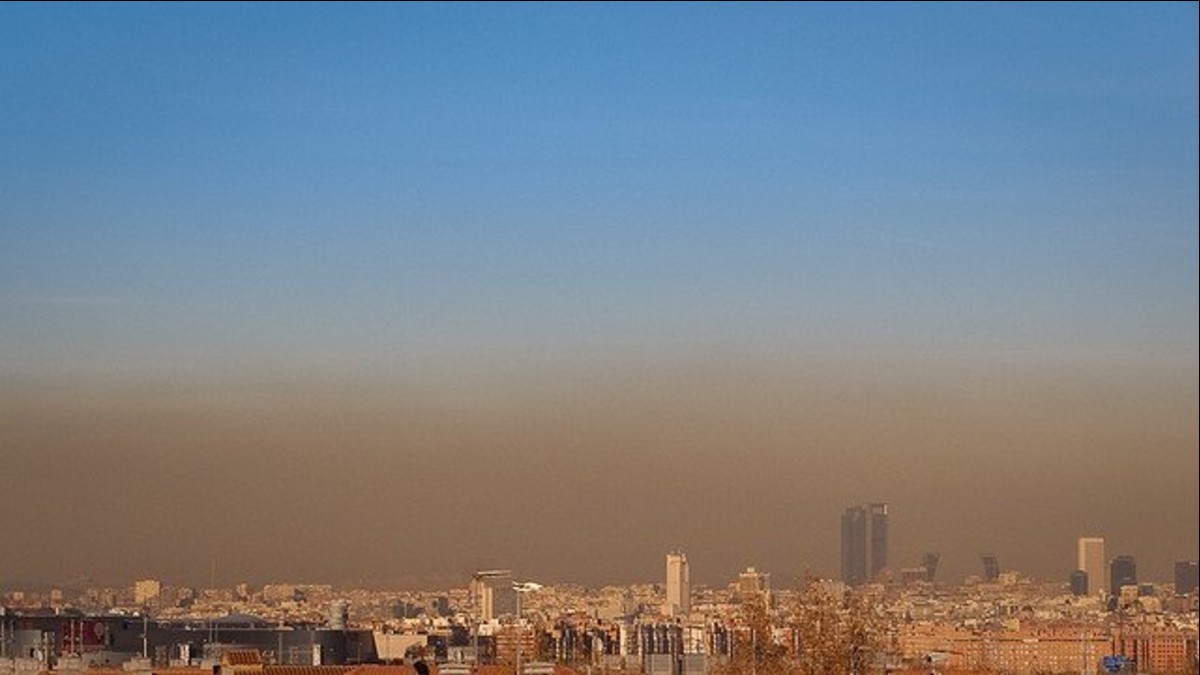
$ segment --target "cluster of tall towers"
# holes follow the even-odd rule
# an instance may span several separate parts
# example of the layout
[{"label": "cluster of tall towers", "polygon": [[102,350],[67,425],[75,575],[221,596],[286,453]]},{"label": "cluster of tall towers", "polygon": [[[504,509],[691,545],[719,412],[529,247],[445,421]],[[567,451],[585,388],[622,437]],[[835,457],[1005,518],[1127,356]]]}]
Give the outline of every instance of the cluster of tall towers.
[{"label": "cluster of tall towers", "polygon": [[[887,503],[877,502],[845,508],[841,518],[841,578],[847,585],[856,586],[877,581],[880,574],[888,565],[888,530],[889,508]],[[1095,595],[1107,592],[1111,596],[1120,596],[1122,587],[1137,586],[1137,565],[1132,555],[1120,555],[1110,560],[1106,557],[1105,540],[1101,537],[1080,537],[1078,541],[1076,570],[1071,577],[1071,590],[1077,595]],[[672,551],[666,557],[666,583],[667,597],[664,611],[669,615],[686,615],[690,610],[690,584],[687,556],[679,551]],[[1177,592],[1186,593],[1197,587],[1197,564],[1194,560],[1177,562],[1175,571]],[[995,554],[982,554],[985,570],[985,581],[995,581],[999,576],[999,566]],[[935,553],[926,554],[924,565],[926,581],[932,581],[940,557]]]},{"label": "cluster of tall towers", "polygon": [[846,509],[841,518],[841,572],[842,580],[849,585],[856,586],[874,581],[879,574],[888,564],[888,505],[884,503],[871,503],[865,505],[853,506]]},{"label": "cluster of tall towers", "polygon": [[[889,509],[887,503],[877,502],[846,508],[841,519],[841,570],[843,582],[853,586],[861,585],[875,580],[888,564],[888,527]],[[685,554],[679,551],[673,551],[666,556],[666,600],[663,613],[670,615],[686,615],[690,610],[690,587],[688,561]],[[937,554],[932,554],[932,560],[927,556],[926,565],[930,579],[937,565]]]},{"label": "cluster of tall towers", "polygon": [[[1078,541],[1078,552],[1077,569],[1071,578],[1071,590],[1077,595],[1096,595],[1106,591],[1113,597],[1120,596],[1122,587],[1138,585],[1136,559],[1130,555],[1119,555],[1106,561],[1105,550],[1105,540],[1101,537],[1081,537]],[[1192,590],[1188,588],[1185,592]]]}]

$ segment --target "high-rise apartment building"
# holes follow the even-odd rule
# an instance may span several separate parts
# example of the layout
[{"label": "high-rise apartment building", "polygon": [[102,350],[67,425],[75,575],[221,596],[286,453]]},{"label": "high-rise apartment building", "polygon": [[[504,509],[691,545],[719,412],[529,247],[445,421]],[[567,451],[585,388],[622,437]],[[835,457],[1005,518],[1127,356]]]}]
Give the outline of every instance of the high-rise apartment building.
[{"label": "high-rise apartment building", "polygon": [[480,616],[483,621],[489,621],[508,615],[515,615],[517,608],[517,593],[514,587],[514,579],[510,570],[489,570],[477,572],[472,579],[472,590]]},{"label": "high-rise apartment building", "polygon": [[738,596],[744,601],[750,599],[760,599],[769,601],[770,591],[770,574],[757,571],[755,567],[749,567],[743,572],[739,573],[737,584]]},{"label": "high-rise apartment building", "polygon": [[1080,537],[1078,541],[1076,569],[1081,570],[1087,574],[1088,588],[1089,594],[1096,595],[1103,593],[1108,589],[1105,550],[1105,540],[1101,537]]},{"label": "high-rise apartment building", "polygon": [[853,586],[873,581],[887,565],[888,543],[888,505],[884,503],[874,503],[863,506],[848,507],[843,513],[841,521],[841,568],[843,581]]},{"label": "high-rise apartment building", "polygon": [[690,611],[690,587],[688,561],[685,554],[677,550],[668,554],[666,558],[666,597],[665,613],[673,616],[678,615],[687,615]]},{"label": "high-rise apartment building", "polygon": [[1137,582],[1136,559],[1130,555],[1120,555],[1111,560],[1110,571],[1110,580],[1111,586],[1110,591],[1112,596],[1120,596],[1122,586],[1136,586]]}]

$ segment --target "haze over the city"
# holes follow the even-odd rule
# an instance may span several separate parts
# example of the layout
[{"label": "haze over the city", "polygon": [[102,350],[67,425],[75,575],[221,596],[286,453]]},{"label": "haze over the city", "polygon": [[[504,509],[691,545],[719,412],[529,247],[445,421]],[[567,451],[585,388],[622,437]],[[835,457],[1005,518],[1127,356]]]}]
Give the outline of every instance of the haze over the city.
[{"label": "haze over the city", "polygon": [[995,552],[1004,568],[1063,582],[1073,569],[1078,536],[1105,536],[1109,554],[1134,554],[1144,579],[1169,580],[1173,561],[1199,558],[1198,283],[1200,38],[1197,4],[787,5],[1,4],[0,18],[0,493],[5,497],[0,582],[159,577],[170,583],[293,581],[442,583],[488,567],[512,568],[528,578],[596,584],[660,580],[665,551],[686,549],[694,581],[722,585],[748,564],[773,573],[777,586],[806,573],[838,575],[838,517],[848,504],[889,503],[892,567],[917,565],[924,551],[939,551],[948,578],[979,573],[979,552]]}]

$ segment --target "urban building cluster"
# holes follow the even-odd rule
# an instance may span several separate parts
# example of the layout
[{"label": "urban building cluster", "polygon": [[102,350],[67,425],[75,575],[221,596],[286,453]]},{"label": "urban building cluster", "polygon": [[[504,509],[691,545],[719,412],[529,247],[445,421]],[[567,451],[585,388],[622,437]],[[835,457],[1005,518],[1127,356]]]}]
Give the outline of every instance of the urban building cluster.
[{"label": "urban building cluster", "polygon": [[721,587],[692,584],[686,553],[668,552],[662,583],[596,588],[531,583],[508,570],[481,570],[457,588],[440,591],[351,590],[309,583],[200,589],[170,586],[156,579],[141,579],[126,587],[38,591],[6,588],[0,602],[0,675],[113,673],[177,675],[412,675],[414,664],[428,664],[444,675],[549,675],[564,669],[661,675],[733,675],[746,662],[752,670],[766,658],[794,665],[830,646],[820,625],[858,612],[870,635],[860,643],[833,644],[831,649],[865,653],[860,667],[872,672],[1089,673],[1195,673],[1197,660],[1197,563],[1187,560],[1176,564],[1174,585],[1139,581],[1135,558],[1124,554],[1108,559],[1102,537],[1080,537],[1076,570],[1069,580],[1038,582],[1001,568],[995,554],[981,554],[982,574],[954,587],[937,581],[937,554],[925,555],[922,566],[893,571],[888,562],[888,505],[875,503],[847,509],[842,517],[842,580],[811,579],[776,589],[769,573],[750,567]]}]

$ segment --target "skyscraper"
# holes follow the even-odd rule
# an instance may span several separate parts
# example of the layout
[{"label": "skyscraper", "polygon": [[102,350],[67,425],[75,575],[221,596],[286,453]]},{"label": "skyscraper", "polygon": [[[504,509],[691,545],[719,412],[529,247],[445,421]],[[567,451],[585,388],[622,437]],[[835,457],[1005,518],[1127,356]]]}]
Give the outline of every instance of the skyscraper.
[{"label": "skyscraper", "polygon": [[1122,587],[1131,585],[1136,586],[1137,582],[1136,561],[1134,557],[1130,555],[1120,555],[1111,560],[1110,575],[1110,579],[1111,587],[1110,591],[1112,596],[1119,596]]},{"label": "skyscraper", "polygon": [[997,582],[1000,576],[1000,568],[997,556],[993,553],[981,553],[980,557],[983,567],[983,577],[986,582]]},{"label": "skyscraper", "polygon": [[670,615],[685,615],[690,612],[690,587],[688,561],[685,554],[677,550],[668,554],[666,558],[666,604],[664,608],[665,612]]},{"label": "skyscraper", "polygon": [[1072,594],[1076,596],[1083,596],[1088,594],[1088,574],[1082,570],[1075,570],[1070,576],[1070,589]]},{"label": "skyscraper", "polygon": [[887,564],[887,555],[888,507],[886,503],[874,503],[864,506],[855,506],[847,508],[842,515],[841,524],[841,561],[842,579],[849,585],[859,585],[874,580]]},{"label": "skyscraper", "polygon": [[940,554],[936,552],[926,552],[923,558],[923,565],[926,575],[925,580],[929,583],[933,583],[935,579],[936,574],[940,559]]},{"label": "skyscraper", "polygon": [[1108,589],[1105,550],[1105,540],[1101,537],[1081,537],[1078,541],[1077,569],[1084,571],[1087,575],[1089,594],[1096,595],[1103,593]]},{"label": "skyscraper", "polygon": [[841,519],[841,572],[842,580],[849,585],[854,586],[860,585],[866,581],[866,524],[865,514],[862,507],[849,507],[843,513]]},{"label": "skyscraper", "polygon": [[1196,590],[1200,581],[1200,573],[1198,573],[1198,565],[1197,561],[1177,561],[1174,566],[1175,588],[1176,595],[1185,595]]},{"label": "skyscraper", "polygon": [[874,503],[868,505],[869,517],[870,556],[869,561],[870,580],[875,580],[887,565],[888,559],[888,507],[886,503]]}]

